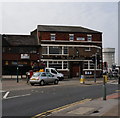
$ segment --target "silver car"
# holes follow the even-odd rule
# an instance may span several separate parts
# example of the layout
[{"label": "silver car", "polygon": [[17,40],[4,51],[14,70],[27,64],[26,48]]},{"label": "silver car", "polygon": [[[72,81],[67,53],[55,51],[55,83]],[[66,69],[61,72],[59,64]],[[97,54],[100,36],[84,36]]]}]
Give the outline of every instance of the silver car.
[{"label": "silver car", "polygon": [[58,78],[53,75],[49,73],[43,72],[37,72],[35,73],[34,73],[32,77],[30,79],[30,83],[31,85],[38,84],[42,85],[42,86],[47,83],[51,83],[58,84],[59,80]]}]

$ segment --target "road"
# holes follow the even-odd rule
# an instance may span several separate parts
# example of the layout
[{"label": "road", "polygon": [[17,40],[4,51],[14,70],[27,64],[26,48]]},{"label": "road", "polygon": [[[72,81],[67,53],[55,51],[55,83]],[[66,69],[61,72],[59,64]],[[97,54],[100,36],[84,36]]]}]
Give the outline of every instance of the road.
[{"label": "road", "polygon": [[[5,93],[9,95],[3,96],[6,98],[3,98],[2,102],[3,104],[2,103],[3,116],[34,116],[43,112],[57,108],[65,105],[69,104],[88,98],[93,99],[98,98],[103,96],[103,86],[101,85],[83,85],[83,86],[79,84],[68,85],[64,84],[62,85],[46,85],[43,87],[31,87],[30,89],[20,90],[14,90],[10,91],[7,93]],[[107,84],[107,94],[109,94],[113,93],[118,89],[118,85],[114,84]],[[67,83],[70,81],[66,82]]]}]

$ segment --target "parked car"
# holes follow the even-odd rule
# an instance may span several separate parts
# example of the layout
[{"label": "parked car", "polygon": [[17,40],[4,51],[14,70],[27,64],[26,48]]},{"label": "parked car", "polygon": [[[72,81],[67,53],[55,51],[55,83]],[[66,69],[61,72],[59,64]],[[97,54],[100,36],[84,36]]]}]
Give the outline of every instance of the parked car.
[{"label": "parked car", "polygon": [[[64,75],[63,74],[58,72],[55,68],[44,68],[46,69],[41,69],[37,72],[46,72],[51,74],[52,75],[53,75],[59,79],[59,80],[63,80],[64,79]],[[30,72],[30,71],[25,74],[29,77],[30,74],[31,76]],[[32,73],[37,73],[35,71]]]},{"label": "parked car", "polygon": [[58,84],[59,80],[59,79],[50,73],[42,72],[38,72],[34,73],[32,77],[29,79],[31,80],[29,80],[31,85],[38,84],[43,85],[47,83],[51,83]]}]

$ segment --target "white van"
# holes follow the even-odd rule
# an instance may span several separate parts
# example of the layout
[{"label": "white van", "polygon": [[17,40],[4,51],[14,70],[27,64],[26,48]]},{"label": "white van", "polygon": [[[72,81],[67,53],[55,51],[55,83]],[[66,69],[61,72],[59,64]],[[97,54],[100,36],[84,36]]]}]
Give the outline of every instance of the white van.
[{"label": "white van", "polygon": [[54,68],[45,68],[45,72],[48,72],[55,76],[60,80],[63,80],[64,79],[64,75],[62,73],[56,72],[58,71]]}]

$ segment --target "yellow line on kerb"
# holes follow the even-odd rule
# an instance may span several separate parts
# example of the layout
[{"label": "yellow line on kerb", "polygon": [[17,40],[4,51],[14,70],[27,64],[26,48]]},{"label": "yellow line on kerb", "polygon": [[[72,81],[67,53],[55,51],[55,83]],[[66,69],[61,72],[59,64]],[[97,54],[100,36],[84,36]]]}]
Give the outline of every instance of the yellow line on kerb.
[{"label": "yellow line on kerb", "polygon": [[69,107],[79,104],[89,101],[93,100],[91,99],[85,99],[71,104],[70,104],[60,107],[47,111],[34,116],[31,118],[36,118],[40,117],[41,118],[45,116],[50,113],[60,111]]}]

